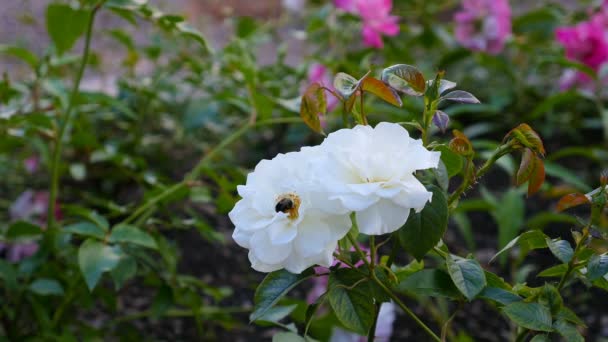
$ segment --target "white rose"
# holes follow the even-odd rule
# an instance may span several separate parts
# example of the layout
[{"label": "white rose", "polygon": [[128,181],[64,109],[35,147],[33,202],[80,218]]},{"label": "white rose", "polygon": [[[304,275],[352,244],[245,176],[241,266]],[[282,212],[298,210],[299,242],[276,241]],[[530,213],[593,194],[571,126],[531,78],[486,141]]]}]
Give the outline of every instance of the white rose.
[{"label": "white rose", "polygon": [[421,141],[410,138],[407,130],[397,124],[382,122],[374,128],[370,126],[357,126],[352,129],[342,129],[330,134],[321,145],[324,157],[316,160],[315,171],[329,194],[329,199],[337,201],[345,208],[355,212],[360,233],[371,235],[378,235],[393,232],[405,224],[411,208],[418,212],[431,200],[432,195],[414,175],[414,171],[438,167],[440,152],[432,152],[423,147]]},{"label": "white rose", "polygon": [[254,171],[248,175],[246,185],[238,187],[238,193],[242,198],[228,215],[235,226],[233,238],[241,246],[249,249],[249,259],[254,269],[263,272],[270,272],[284,268],[293,273],[300,273],[314,264],[329,267],[333,261],[333,253],[337,246],[338,240],[345,236],[352,224],[347,213],[343,209],[338,213],[328,205],[327,195],[322,193],[310,175],[310,164],[321,152],[318,147],[305,148],[300,152],[280,154],[271,160],[262,160],[256,167]]}]

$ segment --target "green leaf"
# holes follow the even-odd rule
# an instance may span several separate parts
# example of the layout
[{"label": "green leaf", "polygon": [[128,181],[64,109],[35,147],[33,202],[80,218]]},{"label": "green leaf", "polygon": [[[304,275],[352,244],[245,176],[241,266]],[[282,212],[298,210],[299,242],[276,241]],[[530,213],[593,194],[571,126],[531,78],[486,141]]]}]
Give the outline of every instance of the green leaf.
[{"label": "green leaf", "polygon": [[565,240],[547,238],[546,241],[548,246],[550,250],[553,254],[557,258],[564,263],[568,263],[572,258],[574,254],[574,251],[571,246],[569,242]]},{"label": "green leaf", "polygon": [[80,222],[65,227],[61,230],[64,232],[83,236],[92,237],[102,240],[106,238],[106,231],[101,228],[97,225],[90,222]]},{"label": "green leaf", "polygon": [[515,302],[506,306],[502,309],[505,314],[518,325],[525,328],[537,331],[545,331],[549,332],[553,331],[552,324],[551,314],[548,308],[540,304],[536,303]]},{"label": "green leaf", "polygon": [[338,269],[330,274],[329,279],[329,285],[328,300],[337,318],[346,328],[355,332],[361,335],[367,335],[373,323],[375,310],[374,299],[370,294],[369,280],[362,280],[362,275],[355,270],[351,269]]},{"label": "green leaf", "polygon": [[297,303],[292,305],[280,306],[275,306],[271,308],[267,311],[260,317],[255,321],[259,322],[261,321],[268,322],[278,322],[293,312],[297,308]]},{"label": "green leaf", "polygon": [[587,268],[587,272],[586,276],[589,281],[594,281],[602,277],[608,273],[608,255],[605,254],[601,255],[595,255],[591,257],[588,263]]},{"label": "green leaf", "polygon": [[562,307],[562,308],[558,313],[555,318],[559,320],[564,320],[575,324],[576,325],[585,326],[585,323],[571,310],[566,307]]},{"label": "green leaf", "polygon": [[56,295],[60,296],[64,294],[63,288],[57,280],[45,278],[39,278],[30,284],[29,290],[37,294],[45,296],[48,295]]},{"label": "green leaf", "polygon": [[545,284],[542,289],[539,296],[538,302],[543,305],[549,308],[552,315],[555,315],[562,310],[563,306],[563,300],[558,290],[554,286],[547,284]]},{"label": "green leaf", "polygon": [[135,10],[148,3],[148,0],[108,0],[105,4],[106,7],[128,10]]},{"label": "green leaf", "polygon": [[544,270],[537,275],[539,277],[560,277],[566,272],[568,268],[568,264],[558,264],[560,265],[553,266],[549,268]]},{"label": "green leaf", "polygon": [[46,25],[48,33],[54,43],[59,55],[71,48],[81,35],[85,32],[89,18],[89,13],[83,10],[77,10],[68,5],[64,4],[55,3],[48,5],[46,13]]},{"label": "green leaf", "polygon": [[492,300],[499,303],[503,305],[507,305],[512,303],[521,301],[523,299],[517,295],[510,291],[501,288],[491,287],[485,287],[479,295],[479,297]]},{"label": "green leaf", "polygon": [[136,276],[137,272],[137,264],[134,258],[130,256],[126,256],[121,258],[117,266],[113,268],[110,272],[111,276],[114,281],[115,287],[117,290],[123,287],[126,282]]},{"label": "green leaf", "polygon": [[[493,209],[492,214],[498,225],[498,248],[502,248],[508,244],[512,239],[516,237],[524,222],[525,208],[523,199],[520,193],[515,189],[509,189],[502,197],[499,204]],[[499,261],[503,266],[506,261],[506,255],[499,257]]]},{"label": "green leaf", "polygon": [[436,269],[425,269],[410,275],[406,273],[404,274],[398,272],[399,283],[396,288],[402,292],[406,292],[417,295],[438,297],[457,298],[461,297],[458,290],[448,274],[442,270]]},{"label": "green leaf", "polygon": [[272,338],[272,342],[316,342],[318,341],[314,339],[309,337],[303,337],[294,332],[280,332],[275,334]]},{"label": "green leaf", "polygon": [[441,152],[441,159],[445,165],[448,171],[448,175],[450,178],[458,174],[462,171],[463,167],[463,157],[455,153],[448,147],[444,145],[440,145],[434,150]]},{"label": "green leaf", "polygon": [[4,285],[6,289],[12,290],[16,290],[18,288],[17,277],[17,273],[14,268],[12,264],[4,260],[0,259],[0,279],[4,280]]},{"label": "green leaf", "polygon": [[5,235],[7,239],[12,240],[26,238],[30,238],[38,236],[42,234],[42,231],[40,227],[34,224],[24,221],[16,221],[10,225]]},{"label": "green leaf", "polygon": [[89,290],[93,290],[104,272],[110,271],[117,266],[122,256],[122,252],[118,246],[109,246],[92,239],[87,239],[80,247],[78,253],[78,261],[80,269],[87,284]]},{"label": "green leaf", "polygon": [[303,281],[313,276],[315,272],[311,269],[309,269],[300,274],[294,274],[284,270],[276,271],[268,274],[256,290],[254,298],[255,305],[254,310],[250,316],[250,321],[255,321],[261,317],[283,297],[291,290]]},{"label": "green leaf", "polygon": [[424,94],[426,87],[426,82],[422,73],[414,66],[403,64],[397,64],[384,69],[382,72],[381,79],[397,91],[403,92],[409,95],[420,96]]},{"label": "green leaf", "polygon": [[128,243],[138,245],[149,248],[154,249],[158,249],[156,242],[153,237],[146,232],[134,226],[122,224],[115,227],[112,230],[108,241],[112,243]]},{"label": "green leaf", "polygon": [[469,301],[475,298],[483,289],[486,285],[485,273],[480,265],[476,260],[463,258],[455,255],[451,255],[446,258],[446,263],[448,272],[455,285],[460,291]]},{"label": "green leaf", "polygon": [[546,248],[547,246],[546,239],[546,235],[542,231],[538,230],[532,230],[523,233],[512,240],[502,249],[498,253],[494,255],[490,261],[491,262],[497,257],[517,244],[521,246],[522,253],[524,254],[533,249]]},{"label": "green leaf", "polygon": [[582,336],[577,330],[575,325],[564,320],[558,319],[553,325],[554,330],[564,337],[567,342],[583,342],[586,340]]},{"label": "green leaf", "polygon": [[403,248],[417,259],[421,260],[428,251],[430,250],[439,242],[446,230],[448,221],[448,214],[447,197],[441,189],[432,185],[428,189],[433,193],[431,202],[426,204],[424,208],[420,213],[416,213],[412,210],[408,219],[404,226],[399,229],[396,233]]},{"label": "green leaf", "polygon": [[21,59],[32,67],[32,69],[36,69],[39,62],[38,57],[33,53],[27,49],[11,45],[0,44],[0,54],[5,54]]},{"label": "green leaf", "polygon": [[551,339],[550,339],[548,334],[537,334],[529,341],[532,342],[551,342]]}]

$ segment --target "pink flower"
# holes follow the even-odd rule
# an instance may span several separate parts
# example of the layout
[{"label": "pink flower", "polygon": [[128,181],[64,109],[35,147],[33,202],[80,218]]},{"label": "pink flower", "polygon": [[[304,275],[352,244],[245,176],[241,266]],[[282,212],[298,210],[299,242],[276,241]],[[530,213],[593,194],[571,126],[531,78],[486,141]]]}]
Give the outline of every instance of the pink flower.
[{"label": "pink flower", "polygon": [[511,33],[511,12],[508,0],[463,0],[462,5],[462,10],[456,13],[454,18],[456,23],[455,32],[456,39],[459,43],[468,48],[475,51],[484,51],[491,54],[497,54],[501,52],[504,47],[505,42]]},{"label": "pink flower", "polygon": [[30,174],[34,173],[38,170],[39,164],[39,157],[37,156],[31,156],[24,160],[24,166],[26,171]]},{"label": "pink flower", "polygon": [[[608,4],[604,3],[602,11],[592,15],[588,21],[583,21],[576,25],[563,27],[558,28],[555,33],[557,41],[565,47],[565,54],[568,59],[582,63],[588,66],[597,72],[604,63],[608,61]],[[560,81],[560,88],[567,89],[575,85],[579,85],[583,88],[593,88],[592,79],[584,73],[567,70],[562,77]]]},{"label": "pink flower", "polygon": [[[49,193],[45,191],[36,192],[32,190],[26,190],[15,200],[9,209],[11,220],[16,221],[21,220],[28,221],[43,227],[46,225]],[[5,243],[0,243],[0,252],[6,249],[6,259],[12,262],[17,262],[23,259],[31,256],[37,252],[39,244],[35,241],[23,241],[25,242]],[[58,205],[54,216],[60,220],[61,214]]]},{"label": "pink flower", "polygon": [[383,44],[382,35],[391,36],[397,35],[399,31],[398,16],[391,16],[390,12],[392,8],[392,0],[334,0],[335,6],[345,11],[360,16],[363,22],[362,35],[364,44],[371,47],[378,48],[382,48]]},{"label": "pink flower", "polygon": [[[333,86],[333,82],[332,78],[327,69],[324,65],[318,63],[314,63],[309,66],[308,72],[308,85],[317,82],[328,89],[335,90]],[[335,96],[328,92],[326,92],[327,100],[327,112],[331,111],[335,108],[339,101]]]}]

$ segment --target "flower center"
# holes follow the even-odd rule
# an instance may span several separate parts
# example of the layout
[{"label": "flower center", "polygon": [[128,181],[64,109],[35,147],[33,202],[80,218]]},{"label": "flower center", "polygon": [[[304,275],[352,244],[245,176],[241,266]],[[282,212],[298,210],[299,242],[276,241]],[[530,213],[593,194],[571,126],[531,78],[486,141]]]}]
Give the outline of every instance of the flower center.
[{"label": "flower center", "polygon": [[277,213],[280,212],[286,213],[291,220],[298,218],[298,210],[301,202],[300,198],[296,195],[292,193],[287,193],[289,194],[284,194],[279,196],[275,205],[275,210]]}]

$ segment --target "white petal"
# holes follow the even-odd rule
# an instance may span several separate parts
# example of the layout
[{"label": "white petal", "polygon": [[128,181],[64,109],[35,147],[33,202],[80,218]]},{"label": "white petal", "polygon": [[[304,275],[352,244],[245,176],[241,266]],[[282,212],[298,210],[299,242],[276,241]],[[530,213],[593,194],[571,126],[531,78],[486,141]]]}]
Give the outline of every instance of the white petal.
[{"label": "white petal", "polygon": [[280,264],[268,264],[264,263],[259,259],[256,257],[254,253],[250,250],[248,254],[249,259],[253,269],[260,272],[272,272],[283,268],[284,267]]},{"label": "white petal", "polygon": [[428,191],[415,177],[411,176],[410,180],[402,183],[402,191],[391,199],[396,202],[395,203],[401,206],[408,208],[412,208],[416,210],[416,212],[420,212],[424,207],[432,198],[432,192]]},{"label": "white petal", "polygon": [[318,254],[323,251],[331,236],[330,232],[332,228],[324,222],[320,220],[312,215],[309,215],[312,217],[308,217],[302,221],[298,227],[298,234],[297,238],[294,242],[295,251],[301,256],[307,258]]},{"label": "white petal", "polygon": [[272,264],[278,264],[284,261],[290,255],[292,248],[291,243],[283,244],[272,244],[268,236],[266,231],[261,231],[254,233],[250,241],[251,246],[255,256],[263,263]]},{"label": "white petal", "polygon": [[360,232],[369,235],[379,235],[392,232],[404,225],[409,214],[410,209],[399,206],[390,200],[383,199],[367,209],[356,213],[357,222]]},{"label": "white petal", "polygon": [[252,232],[241,230],[243,229],[235,229],[232,235],[232,237],[239,246],[246,248],[250,248],[250,241],[253,234]]},{"label": "white petal", "polygon": [[330,199],[336,199],[340,201],[344,207],[352,211],[357,211],[364,210],[378,201],[378,196],[364,196],[353,193],[347,193],[345,194],[330,195]]},{"label": "white petal", "polygon": [[276,220],[270,225],[269,225],[267,229],[270,241],[273,245],[277,245],[284,244],[291,242],[298,234],[298,230],[296,225],[291,223],[289,218],[285,217],[284,218]]}]

